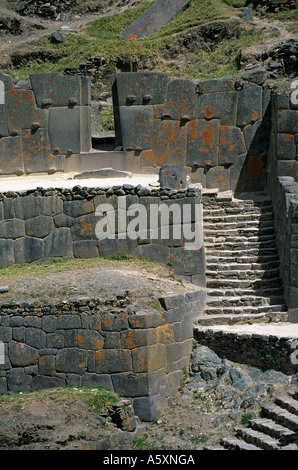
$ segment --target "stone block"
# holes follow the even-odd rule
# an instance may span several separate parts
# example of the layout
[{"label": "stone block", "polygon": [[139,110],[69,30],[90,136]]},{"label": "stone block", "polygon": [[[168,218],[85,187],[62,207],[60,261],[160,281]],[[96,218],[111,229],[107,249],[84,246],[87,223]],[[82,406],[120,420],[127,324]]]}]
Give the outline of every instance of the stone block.
[{"label": "stone block", "polygon": [[82,259],[91,258],[95,258],[99,256],[99,252],[96,240],[84,240],[80,241],[77,241],[73,243],[74,256],[76,258],[84,258]]},{"label": "stone block", "polygon": [[90,329],[79,329],[78,331],[77,329],[77,334],[76,339],[78,347],[82,349],[94,350],[98,350],[103,348],[104,343],[104,339],[102,335],[97,331],[94,331]]},{"label": "stone block", "polygon": [[277,113],[277,131],[281,133],[285,133],[294,134],[298,133],[298,110],[279,109]]},{"label": "stone block", "polygon": [[30,219],[25,220],[25,227],[26,235],[30,237],[43,238],[45,237],[55,229],[55,224],[54,226],[53,217],[41,215]]},{"label": "stone block", "polygon": [[[71,234],[74,241],[96,239],[96,232],[95,230],[98,219],[93,212],[84,216],[79,217],[75,219],[74,225],[70,228]],[[67,230],[66,228],[63,230]],[[58,229],[61,230],[63,229]]]},{"label": "stone block", "polygon": [[163,397],[159,395],[153,396],[146,396],[134,399],[133,402],[134,409],[136,414],[141,420],[145,422],[149,422],[153,421],[160,416],[163,410],[167,405],[167,401]]},{"label": "stone block", "polygon": [[211,168],[207,173],[206,178],[206,182],[207,188],[217,188],[221,191],[225,191],[230,189],[230,171],[229,169],[222,166],[218,166]]},{"label": "stone block", "polygon": [[24,169],[22,155],[22,138],[18,136],[14,137],[4,137],[0,139],[0,174],[6,175],[11,174],[20,175],[24,173]]},{"label": "stone block", "polygon": [[158,393],[160,385],[160,380],[162,375],[160,371],[156,371],[145,373],[134,373],[131,371],[127,372],[121,373],[116,373],[112,375],[112,380],[115,392],[121,397],[127,396],[135,398],[136,397],[141,397],[151,395]]},{"label": "stone block", "polygon": [[48,114],[46,110],[43,110],[36,107],[35,98],[33,92],[30,90],[15,89],[5,93],[5,106],[7,122],[10,135],[20,135],[21,131],[25,129],[42,128],[46,128],[48,123]]},{"label": "stone block", "polygon": [[57,323],[56,328],[65,330],[70,329],[74,329],[81,328],[81,320],[79,316],[77,315],[60,315],[57,319]]},{"label": "stone block", "polygon": [[14,240],[8,240],[0,239],[0,266],[9,266],[15,263],[14,250]]},{"label": "stone block", "polygon": [[200,167],[202,168],[214,166],[218,165],[218,153],[219,131],[219,121],[214,119],[209,122],[195,119],[187,124],[188,135],[187,144],[187,152],[186,165],[195,168]]},{"label": "stone block", "polygon": [[102,316],[102,323],[101,323],[103,332],[104,331],[111,331],[115,332],[123,330],[127,330],[128,327],[127,316],[124,312],[124,314],[106,314]]},{"label": "stone block", "polygon": [[83,76],[80,76],[81,84],[80,88],[81,100],[81,106],[91,106],[91,80],[90,76],[85,75],[81,75]]},{"label": "stone block", "polygon": [[53,377],[47,376],[39,375],[32,378],[31,389],[32,391],[36,391],[46,389],[50,389],[60,387],[65,387],[66,383],[65,379],[58,377]]},{"label": "stone block", "polygon": [[26,236],[21,238],[20,238],[15,241],[15,263],[19,264],[22,263],[30,263],[37,260],[43,258],[44,254],[44,243],[42,239],[31,237]]},{"label": "stone block", "polygon": [[137,105],[155,105],[165,103],[168,83],[168,75],[163,73],[141,72],[126,72],[128,73],[115,74],[112,78],[113,102],[115,107]]},{"label": "stone block", "polygon": [[276,153],[278,161],[279,160],[295,160],[296,156],[296,151],[295,136],[292,134],[279,134],[281,133],[277,134]]},{"label": "stone block", "polygon": [[48,333],[46,339],[46,346],[47,348],[60,349],[65,347],[65,337],[63,334],[53,333]]},{"label": "stone block", "polygon": [[[7,137],[9,136],[7,121],[5,110],[5,105],[0,103],[0,138]],[[0,97],[1,95],[1,90],[0,92]]]},{"label": "stone block", "polygon": [[14,368],[7,372],[7,386],[9,391],[12,392],[18,392],[29,391],[32,380],[31,376],[26,374],[23,368]]},{"label": "stone block", "polygon": [[63,210],[66,215],[74,218],[94,212],[94,203],[85,199],[82,200],[66,201],[63,202]]},{"label": "stone block", "polygon": [[133,329],[131,330],[127,330],[121,331],[120,337],[121,339],[123,349],[132,349],[145,346],[152,345],[156,343],[156,333],[155,329]]},{"label": "stone block", "polygon": [[15,217],[24,220],[39,216],[40,214],[40,209],[42,198],[39,196],[28,195],[30,196],[18,197],[14,199],[14,205]]},{"label": "stone block", "polygon": [[11,362],[12,366],[17,367],[21,367],[28,366],[33,364],[37,364],[39,357],[38,350],[24,343],[20,343],[13,341],[11,341],[8,346],[8,350],[10,362]]},{"label": "stone block", "polygon": [[244,126],[257,121],[262,118],[262,88],[254,83],[246,83],[243,88],[239,93],[238,107],[237,118],[237,126]]},{"label": "stone block", "polygon": [[54,376],[56,371],[55,366],[56,361],[54,356],[49,355],[49,356],[40,357],[38,367],[38,373],[39,375],[50,376]]},{"label": "stone block", "polygon": [[150,165],[163,166],[168,164],[173,165],[185,165],[186,161],[187,145],[187,130],[186,126],[181,126],[180,121],[163,120],[165,121],[155,121],[154,127],[153,144],[152,152],[149,149],[150,154],[148,153],[143,155],[144,160],[148,162]]},{"label": "stone block", "polygon": [[110,374],[122,372],[127,372],[132,371],[132,361],[131,354],[129,350],[117,350],[107,349],[105,350],[99,350],[94,352],[95,364],[95,369],[96,373],[103,374]]},{"label": "stone block", "polygon": [[221,125],[234,126],[236,125],[237,108],[238,96],[238,92],[225,92],[207,93],[199,96],[199,107],[198,118],[210,120],[215,119],[220,119]]},{"label": "stone block", "polygon": [[136,249],[138,245],[138,241],[127,237],[128,238],[122,239],[102,239],[98,241],[98,245],[99,251],[100,256],[105,256],[114,254],[125,253],[132,253]]},{"label": "stone block", "polygon": [[[51,73],[31,74],[30,77],[32,88],[36,99],[37,105],[41,108],[49,105],[49,99],[52,107],[63,107],[71,105],[75,101],[79,106],[81,103],[81,99],[85,103],[87,98],[85,89],[81,93],[81,80],[79,75],[65,75],[60,72],[55,73]],[[87,83],[84,84],[86,88]]]},{"label": "stone block", "polygon": [[83,152],[88,152],[92,149],[91,128],[91,107],[89,106],[81,106],[80,109],[80,115],[81,123],[80,121],[81,126],[80,133],[80,151]]},{"label": "stone block", "polygon": [[166,102],[162,114],[162,118],[164,114],[166,119],[171,119],[185,123],[198,117],[198,98],[196,92],[196,80],[177,79],[170,82],[168,86]]},{"label": "stone block", "polygon": [[196,91],[198,95],[201,95],[214,92],[225,92],[234,91],[235,83],[235,79],[232,77],[221,77],[221,78],[205,80],[199,81],[197,84]]},{"label": "stone block", "polygon": [[153,4],[147,10],[120,33],[120,37],[127,39],[137,39],[145,37],[158,31],[163,26],[169,23],[179,11],[186,7],[190,0],[158,0]]},{"label": "stone block", "polygon": [[132,355],[133,369],[136,373],[140,372],[155,371],[167,366],[167,362],[166,351],[166,345],[157,344],[156,345],[146,346],[138,348],[134,348],[132,351]]},{"label": "stone block", "polygon": [[120,114],[121,126],[122,142],[123,150],[138,150],[151,149],[153,144],[152,137],[153,139],[153,110],[152,106],[121,106],[119,109]]},{"label": "stone block", "polygon": [[60,257],[73,256],[73,252],[72,237],[69,228],[59,228],[54,231],[50,234],[44,239],[44,253],[45,257]]},{"label": "stone block", "polygon": [[87,369],[87,351],[82,349],[74,348],[65,348],[57,352],[56,359],[56,370],[59,372],[75,373],[81,375],[85,373]]},{"label": "stone block", "polygon": [[159,171],[159,182],[161,188],[177,189],[183,189],[187,188],[187,172],[185,168],[179,165],[169,165],[167,166],[163,166]]},{"label": "stone block", "polygon": [[218,165],[231,165],[235,163],[237,159],[238,155],[243,154],[246,150],[244,138],[242,133],[240,129],[236,127],[228,126],[219,126],[219,146]]},{"label": "stone block", "polygon": [[42,215],[49,216],[53,217],[62,213],[63,211],[63,201],[61,197],[57,196],[53,195],[55,196],[43,196],[40,202],[40,214]]},{"label": "stone block", "polygon": [[54,223],[56,228],[67,227],[72,227],[74,224],[74,218],[66,215],[64,214],[59,214],[54,217]]},{"label": "stone block", "polygon": [[61,155],[72,154],[79,154],[81,151],[81,112],[80,107],[71,108],[67,107],[51,107],[49,113],[49,137],[51,145],[51,149],[52,153]]},{"label": "stone block", "polygon": [[55,316],[51,315],[43,315],[42,319],[41,322],[42,320],[41,326],[42,324],[42,330],[46,332],[47,333],[53,333],[56,329],[56,323],[57,321]]},{"label": "stone block", "polygon": [[82,386],[96,388],[102,387],[108,390],[114,391],[113,390],[113,388],[111,376],[107,374],[102,374],[90,373],[86,372],[82,377]]},{"label": "stone block", "polygon": [[4,377],[0,377],[0,393],[3,394],[7,394],[7,379]]},{"label": "stone block", "polygon": [[194,251],[182,250],[179,248],[172,248],[170,251],[170,262],[173,266],[174,271],[178,274],[185,275],[193,275],[200,274],[205,272],[205,259],[204,252],[203,248]]},{"label": "stone block", "polygon": [[14,85],[12,80],[10,76],[6,75],[7,74],[0,73],[0,80],[3,84],[4,91],[9,91],[14,89]]},{"label": "stone block", "polygon": [[298,161],[294,160],[295,161],[283,161],[281,160],[277,162],[277,176],[292,176],[297,182],[298,176]]},{"label": "stone block", "polygon": [[50,173],[63,170],[63,164],[61,155],[53,155],[51,148],[47,129],[39,129],[35,131],[22,131],[22,145],[24,168],[24,172],[28,174],[42,172],[48,172]]},{"label": "stone block", "polygon": [[10,219],[6,220],[0,221],[0,238],[16,239],[25,236],[25,224],[23,220],[17,219]]}]

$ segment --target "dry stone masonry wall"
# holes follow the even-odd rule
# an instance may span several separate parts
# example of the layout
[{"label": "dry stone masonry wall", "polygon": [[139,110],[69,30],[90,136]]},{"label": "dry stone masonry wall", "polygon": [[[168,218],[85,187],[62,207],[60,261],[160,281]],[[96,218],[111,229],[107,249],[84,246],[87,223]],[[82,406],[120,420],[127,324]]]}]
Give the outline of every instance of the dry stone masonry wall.
[{"label": "dry stone masonry wall", "polygon": [[195,291],[184,294],[174,295],[159,299],[161,309],[152,312],[128,314],[125,307],[119,307],[117,299],[108,299],[109,312],[103,300],[87,298],[67,301],[52,305],[34,306],[28,303],[11,302],[0,305],[0,338],[5,346],[5,364],[0,364],[0,393],[35,390],[70,385],[77,386],[104,387],[115,392],[122,397],[132,398],[135,412],[143,421],[150,421],[156,417],[167,403],[177,394],[184,371],[188,367],[192,347],[193,329],[193,322],[202,306],[203,292]]}]

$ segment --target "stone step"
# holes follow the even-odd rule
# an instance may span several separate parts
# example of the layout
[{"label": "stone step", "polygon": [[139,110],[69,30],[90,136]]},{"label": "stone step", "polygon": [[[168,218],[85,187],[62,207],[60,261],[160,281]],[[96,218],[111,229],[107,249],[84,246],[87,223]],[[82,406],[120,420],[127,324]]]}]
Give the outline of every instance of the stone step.
[{"label": "stone step", "polygon": [[249,305],[254,306],[271,307],[275,305],[284,305],[284,301],[283,296],[267,297],[258,296],[250,295],[237,296],[237,295],[232,296],[226,295],[212,295],[207,298],[207,306],[214,307],[224,305],[229,306],[238,305],[247,306]]},{"label": "stone step", "polygon": [[267,215],[272,217],[273,213],[273,206],[271,205],[266,206],[262,207],[251,206],[245,207],[243,206],[239,207],[235,207],[219,205],[214,205],[211,209],[211,207],[203,204],[203,214],[204,218],[207,217],[222,217],[233,216],[238,217],[240,216],[255,217],[257,218],[262,216]]},{"label": "stone step", "polygon": [[273,405],[275,406],[263,406],[262,409],[262,416],[271,418],[271,419],[297,433],[298,429],[298,416],[294,414],[291,413],[283,408],[279,407],[281,406]]},{"label": "stone step", "polygon": [[229,225],[224,226],[224,224],[216,225],[211,226],[213,227],[207,227],[204,223],[204,236],[209,237],[207,236],[211,236],[218,237],[225,236],[226,238],[234,236],[235,237],[239,237],[246,236],[247,240],[255,236],[262,237],[262,236],[275,235],[275,229],[271,225],[266,227],[262,226],[257,226],[253,225],[250,227],[234,227],[234,228]]},{"label": "stone step", "polygon": [[244,214],[226,215],[223,210],[222,215],[215,215],[210,210],[207,214],[203,209],[203,218],[204,224],[235,224],[245,223],[250,225],[254,223],[258,224],[265,223],[270,223],[271,226],[274,226],[274,218],[272,212],[266,212],[259,214],[255,214],[255,216],[251,214]]},{"label": "stone step", "polygon": [[208,266],[213,264],[220,265],[227,265],[227,264],[232,266],[236,265],[240,266],[244,264],[251,266],[252,265],[258,265],[261,267],[266,268],[272,263],[279,264],[280,260],[278,254],[268,255],[263,256],[261,260],[259,256],[243,256],[231,255],[231,252],[227,252],[228,256],[214,256],[206,255],[206,262]]},{"label": "stone step", "polygon": [[280,446],[280,442],[276,439],[268,435],[256,430],[249,428],[235,428],[236,437],[242,439],[247,443],[255,445],[260,448],[264,450],[279,450]]},{"label": "stone step", "polygon": [[235,262],[225,263],[218,262],[216,263],[212,263],[208,260],[206,260],[207,270],[215,272],[216,271],[250,271],[254,270],[258,271],[279,270],[280,265],[279,260],[266,263],[239,263]]},{"label": "stone step", "polygon": [[283,408],[292,413],[298,416],[298,402],[296,399],[289,397],[276,397],[275,399],[275,403],[282,408]]},{"label": "stone step", "polygon": [[273,269],[269,270],[228,270],[222,271],[220,270],[216,271],[212,271],[206,270],[206,275],[207,279],[237,279],[241,280],[248,279],[252,280],[255,279],[266,279],[278,277],[280,273],[278,269]]},{"label": "stone step", "polygon": [[245,442],[240,439],[234,438],[222,438],[221,440],[221,444],[223,445],[225,449],[232,450],[253,450],[253,451],[257,450],[261,450],[262,449],[258,447],[253,444],[250,444]]},{"label": "stone step", "polygon": [[253,419],[249,421],[249,426],[253,429],[268,435],[283,442],[285,439],[289,438],[295,434],[294,432],[270,419],[261,418],[257,419]]},{"label": "stone step", "polygon": [[205,248],[208,254],[212,254],[209,252],[215,252],[212,250],[235,251],[237,250],[240,251],[249,253],[255,249],[257,254],[261,250],[267,249],[269,248],[276,249],[276,243],[275,239],[270,240],[252,241],[248,242],[247,240],[241,239],[233,242],[229,241],[223,242],[225,241],[216,241],[218,242],[210,241],[205,241]]},{"label": "stone step", "polygon": [[244,279],[246,280],[240,279],[208,279],[206,282],[206,287],[209,288],[227,289],[228,288],[236,288],[249,289],[247,288],[258,290],[271,287],[281,287],[281,279],[278,277],[274,278],[268,279],[256,279],[250,280]]},{"label": "stone step", "polygon": [[283,291],[282,287],[273,288],[269,287],[270,288],[262,290],[244,289],[226,289],[228,290],[223,289],[219,290],[209,289],[208,294],[209,297],[230,297],[252,296],[257,297],[264,298],[266,302],[270,302],[270,299],[279,296],[283,296]]},{"label": "stone step", "polygon": [[286,305],[277,305],[275,306],[239,306],[231,307],[233,306],[228,307],[222,306],[224,307],[211,307],[207,306],[204,310],[205,315],[222,315],[229,314],[233,315],[250,314],[256,314],[260,313],[262,314],[275,312],[273,313],[280,313],[286,311]]},{"label": "stone step", "polygon": [[262,313],[254,314],[220,315],[207,315],[204,313],[196,320],[196,324],[200,326],[230,325],[249,324],[263,323],[276,322],[285,322],[288,320],[288,316],[287,312],[273,312],[264,314]]}]

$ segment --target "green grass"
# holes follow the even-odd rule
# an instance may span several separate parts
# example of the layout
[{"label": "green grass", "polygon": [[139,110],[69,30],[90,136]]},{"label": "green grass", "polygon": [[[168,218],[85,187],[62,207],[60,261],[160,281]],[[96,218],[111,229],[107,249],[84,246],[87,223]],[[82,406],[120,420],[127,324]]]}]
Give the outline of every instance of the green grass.
[{"label": "green grass", "polygon": [[[106,69],[111,72],[116,71],[116,60],[123,58],[133,68],[133,64],[143,58],[154,58],[156,65],[154,71],[166,72],[172,77],[196,78],[200,79],[217,77],[232,74],[237,71],[237,57],[241,49],[261,41],[263,37],[261,32],[245,24],[235,36],[219,45],[213,52],[199,48],[189,66],[177,70],[175,65],[168,65],[163,59],[163,50],[173,46],[183,40],[188,32],[211,21],[227,19],[234,15],[241,16],[244,0],[192,0],[189,7],[183,11],[179,12],[169,24],[163,27],[156,33],[138,40],[126,40],[119,37],[119,33],[146,10],[153,2],[146,2],[140,7],[126,11],[118,15],[106,16],[87,24],[79,34],[68,34],[67,42],[59,45],[50,43],[49,38],[43,38],[40,42],[41,47],[46,51],[63,53],[63,57],[54,62],[48,61],[41,64],[33,61],[26,67],[11,70],[11,75],[14,80],[21,79],[28,79],[30,73],[53,72],[63,71],[68,67],[78,67],[81,62],[95,55],[100,55],[106,59],[107,63]],[[209,61],[202,68],[201,64],[207,60]],[[111,125],[107,116],[108,125]]]},{"label": "green grass", "polygon": [[101,413],[108,410],[114,404],[121,400],[115,394],[101,387],[96,388],[82,387],[72,387],[68,386],[62,388],[50,389],[32,392],[26,392],[10,394],[0,394],[0,406],[12,405],[16,408],[20,408],[25,406],[35,400],[40,401],[44,403],[48,401],[52,402],[63,401],[69,405],[78,401],[84,401],[93,409],[98,413]]}]

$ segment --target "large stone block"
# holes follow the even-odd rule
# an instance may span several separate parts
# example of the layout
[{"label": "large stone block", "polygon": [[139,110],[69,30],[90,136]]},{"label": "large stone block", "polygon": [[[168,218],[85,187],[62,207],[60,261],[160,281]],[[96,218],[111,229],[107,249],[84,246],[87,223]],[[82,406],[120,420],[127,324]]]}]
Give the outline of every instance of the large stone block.
[{"label": "large stone block", "polygon": [[187,142],[187,152],[186,165],[192,167],[207,167],[216,166],[218,163],[218,152],[219,130],[219,120],[211,120],[209,123],[204,120],[199,120],[195,119],[187,124],[188,137]]},{"label": "large stone block", "polygon": [[237,126],[244,126],[257,121],[262,118],[262,88],[254,83],[246,83],[243,88],[239,93],[238,107],[237,118]]},{"label": "large stone block", "polygon": [[120,33],[120,37],[127,39],[136,39],[145,37],[158,31],[163,26],[169,23],[177,13],[183,9],[189,2],[189,0],[158,0],[130,25],[125,30]]},{"label": "large stone block", "polygon": [[61,171],[63,167],[62,157],[58,155],[54,156],[51,150],[51,147],[47,129],[39,129],[35,131],[22,131],[22,146],[24,166],[24,172],[27,173],[50,172]]},{"label": "large stone block", "polygon": [[282,134],[278,133],[277,136],[276,151],[276,155],[278,160],[295,160],[296,156],[296,149],[295,136],[292,134]]},{"label": "large stone block", "polygon": [[[0,137],[0,138],[9,136],[7,121],[5,110],[5,106],[3,103],[2,105],[0,100]],[[0,93],[1,95],[1,90]]]},{"label": "large stone block", "polygon": [[283,133],[295,134],[298,133],[298,110],[279,109],[277,115],[277,131]]},{"label": "large stone block", "polygon": [[89,106],[81,106],[80,109],[81,129],[80,138],[80,142],[81,152],[88,152],[90,151],[92,147],[91,130],[91,107]]},{"label": "large stone block", "polygon": [[232,77],[221,77],[221,78],[198,81],[196,90],[199,96],[200,95],[201,95],[214,92],[225,92],[234,91],[235,81],[236,80]]},{"label": "large stone block", "polygon": [[277,162],[277,176],[289,176],[293,177],[296,182],[298,179],[298,161],[294,160],[295,161],[283,161],[281,160]]},{"label": "large stone block", "polygon": [[0,239],[0,266],[9,266],[15,263],[14,250],[14,240],[8,240]]},{"label": "large stone block", "polygon": [[185,165],[187,149],[187,126],[181,126],[180,121],[174,121],[166,120],[164,121],[155,121],[152,153],[151,164],[159,166],[163,166],[166,164]]},{"label": "large stone block", "polygon": [[170,166],[165,166],[160,169],[159,174],[159,179],[160,187],[172,189],[185,189],[187,186],[187,172],[185,168],[179,165],[168,165]]},{"label": "large stone block", "polygon": [[40,209],[42,197],[30,195],[28,196],[14,198],[14,207],[15,217],[24,220],[36,217],[40,214]]},{"label": "large stone block", "polygon": [[73,256],[73,249],[71,233],[69,228],[65,227],[66,228],[61,228],[57,229],[47,236],[44,240],[44,253],[45,257],[56,257],[54,256],[60,257]]},{"label": "large stone block", "polygon": [[10,135],[19,135],[23,129],[46,128],[48,123],[48,114],[47,110],[38,109],[36,106],[34,94],[31,90],[15,89],[5,93],[5,104],[6,116]]},{"label": "large stone block", "polygon": [[43,258],[44,254],[44,242],[38,238],[28,237],[22,237],[15,241],[15,261],[17,264],[24,263],[30,263],[36,260]]},{"label": "large stone block", "polygon": [[84,215],[75,219],[74,225],[70,228],[72,236],[74,241],[83,240],[92,240],[96,239],[96,226],[98,219],[94,213]]},{"label": "large stone block", "polygon": [[206,182],[207,188],[217,188],[221,191],[225,191],[230,189],[230,171],[229,169],[222,166],[218,166],[211,168],[207,173],[206,178]]},{"label": "large stone block", "polygon": [[127,372],[132,371],[132,361],[131,354],[129,350],[110,350],[98,350],[94,352],[95,364],[95,369],[96,373],[102,374],[109,373],[109,374],[123,372]]},{"label": "large stone block", "polygon": [[87,370],[87,356],[88,358],[87,350],[75,348],[67,348],[58,351],[56,357],[56,370],[59,372],[72,373],[76,373],[82,376]]},{"label": "large stone block", "polygon": [[67,107],[51,107],[49,113],[49,137],[51,145],[51,149],[52,153],[65,155],[68,153],[79,154],[81,150],[81,112],[80,107],[71,108]]},{"label": "large stone block", "polygon": [[15,368],[8,371],[7,376],[7,382],[8,390],[11,392],[18,392],[29,391],[30,389],[31,384],[32,380],[32,376],[26,374],[24,368]]},{"label": "large stone block", "polygon": [[236,127],[228,126],[220,126],[219,131],[219,148],[218,165],[230,165],[234,164],[238,156],[239,155],[245,153],[246,149],[244,138],[240,129]]},{"label": "large stone block", "polygon": [[185,122],[198,118],[198,98],[196,92],[196,81],[192,80],[176,79],[178,80],[171,81],[168,86],[166,103],[164,107],[163,113],[167,118],[169,117],[174,120],[181,120]]},{"label": "large stone block", "polygon": [[20,175],[24,173],[24,169],[22,155],[22,138],[18,136],[14,137],[4,137],[0,139],[0,174],[6,175],[13,174]]},{"label": "large stone block", "polygon": [[79,217],[83,215],[89,214],[94,212],[95,204],[91,201],[86,200],[88,199],[81,199],[83,200],[64,201],[63,204],[63,210],[66,215],[74,218]]},{"label": "large stone block", "polygon": [[16,239],[25,236],[25,224],[23,220],[17,219],[10,219],[6,220],[0,221],[0,238]]},{"label": "large stone block", "polygon": [[225,92],[207,93],[199,96],[199,107],[198,118],[211,120],[212,119],[220,119],[222,125],[232,126],[236,126],[237,105],[238,101],[238,92]]},{"label": "large stone block", "polygon": [[126,73],[116,74],[112,77],[113,97],[113,102],[115,107],[131,105],[153,105],[165,103],[168,81],[168,76],[163,73],[139,72],[138,73],[132,72],[128,72]]},{"label": "large stone block", "polygon": [[38,350],[24,343],[14,342],[16,341],[11,341],[8,346],[9,358],[12,366],[17,367],[21,367],[28,366],[33,364],[37,364],[39,357]]},{"label": "large stone block", "polygon": [[[31,83],[36,99],[37,105],[40,107],[48,106],[50,104],[55,107],[59,107],[68,106],[75,102],[79,105],[81,104],[81,81],[80,76],[76,75],[72,76],[58,72],[54,73],[30,74]],[[86,102],[85,91],[82,94],[84,98],[84,102]]]},{"label": "large stone block", "polygon": [[74,256],[77,258],[94,258],[99,256],[99,252],[96,240],[83,240],[81,241],[77,241],[73,243]]},{"label": "large stone block", "polygon": [[4,91],[9,91],[14,89],[14,85],[12,80],[10,76],[6,75],[7,74],[0,73],[0,80],[3,84]]},{"label": "large stone block", "polygon": [[119,108],[120,114],[121,126],[122,142],[123,150],[140,150],[152,148],[153,126],[153,111],[152,106],[123,106]]}]

